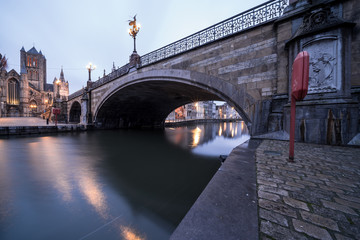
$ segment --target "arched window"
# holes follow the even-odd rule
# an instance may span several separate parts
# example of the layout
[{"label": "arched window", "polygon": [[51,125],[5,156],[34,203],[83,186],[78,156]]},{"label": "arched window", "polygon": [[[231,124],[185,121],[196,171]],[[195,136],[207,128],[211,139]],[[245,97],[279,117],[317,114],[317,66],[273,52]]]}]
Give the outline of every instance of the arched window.
[{"label": "arched window", "polygon": [[19,85],[18,81],[14,79],[10,79],[8,82],[8,86],[7,103],[10,105],[19,105]]},{"label": "arched window", "polygon": [[29,105],[31,112],[37,112],[37,104],[35,100],[31,100]]}]

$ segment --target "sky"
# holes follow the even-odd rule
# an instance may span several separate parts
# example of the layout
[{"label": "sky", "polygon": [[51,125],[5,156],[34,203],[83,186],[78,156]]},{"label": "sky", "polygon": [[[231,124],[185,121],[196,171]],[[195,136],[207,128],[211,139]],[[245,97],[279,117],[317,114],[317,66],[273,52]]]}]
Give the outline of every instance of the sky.
[{"label": "sky", "polygon": [[90,61],[97,67],[92,73],[92,81],[97,80],[99,76],[103,76],[104,70],[109,74],[114,62],[116,67],[121,67],[127,63],[133,50],[133,40],[128,33],[128,21],[137,13],[137,22],[141,24],[141,29],[137,36],[136,47],[137,52],[141,56],[183,38],[265,2],[265,0],[223,0],[219,1],[199,0],[140,0],[136,1],[120,0],[63,0],[59,1],[39,0],[0,0],[0,52],[8,58],[8,71],[14,69],[20,73],[20,50],[23,46],[26,51],[30,50],[33,46],[44,54],[47,60],[47,82],[52,83],[55,77],[59,78],[62,66],[65,78],[69,82],[70,94],[84,87],[88,78],[88,73],[86,66]]}]

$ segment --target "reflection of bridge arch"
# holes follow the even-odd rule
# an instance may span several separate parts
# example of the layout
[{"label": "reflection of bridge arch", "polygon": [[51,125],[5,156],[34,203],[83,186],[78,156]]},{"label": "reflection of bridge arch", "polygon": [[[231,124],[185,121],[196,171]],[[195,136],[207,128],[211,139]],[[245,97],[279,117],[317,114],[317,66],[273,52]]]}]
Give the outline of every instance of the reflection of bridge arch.
[{"label": "reflection of bridge arch", "polygon": [[219,78],[201,73],[185,70],[175,70],[164,69],[160,70],[152,70],[140,73],[127,75],[114,81],[111,87],[101,94],[95,92],[94,95],[102,96],[97,99],[93,110],[95,118],[94,119],[98,126],[105,127],[115,127],[162,126],[167,115],[179,106],[195,101],[218,100],[224,100],[234,107],[248,126],[250,127],[251,121],[244,109],[248,109],[245,103],[253,102],[253,99],[242,89],[234,85]]},{"label": "reflection of bridge arch", "polygon": [[79,102],[78,101],[74,101],[71,106],[69,114],[69,122],[74,123],[80,123],[81,110],[81,106]]}]

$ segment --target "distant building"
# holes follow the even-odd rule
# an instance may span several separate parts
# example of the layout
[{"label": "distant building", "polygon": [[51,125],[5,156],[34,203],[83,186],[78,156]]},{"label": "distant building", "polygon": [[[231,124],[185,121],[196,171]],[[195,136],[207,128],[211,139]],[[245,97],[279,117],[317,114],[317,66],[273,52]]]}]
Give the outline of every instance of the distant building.
[{"label": "distant building", "polygon": [[239,119],[241,118],[237,111],[232,107],[230,105],[226,103],[225,103],[222,105],[217,106],[218,118],[223,119]]},{"label": "distant building", "polygon": [[166,121],[184,121],[198,119],[240,119],[240,116],[235,109],[226,103],[222,105],[217,106],[213,101],[202,101],[198,102],[187,104],[176,109],[167,116]]},{"label": "distant building", "polygon": [[51,106],[52,106],[55,101],[67,100],[69,93],[69,85],[64,77],[63,68],[61,70],[59,79],[55,78],[53,84],[48,84],[46,78],[46,59],[40,50],[39,53],[33,46],[27,53],[23,46],[20,52],[20,74],[13,69],[8,72],[4,69],[0,73],[0,117],[21,116],[21,117],[32,116],[38,116]]}]

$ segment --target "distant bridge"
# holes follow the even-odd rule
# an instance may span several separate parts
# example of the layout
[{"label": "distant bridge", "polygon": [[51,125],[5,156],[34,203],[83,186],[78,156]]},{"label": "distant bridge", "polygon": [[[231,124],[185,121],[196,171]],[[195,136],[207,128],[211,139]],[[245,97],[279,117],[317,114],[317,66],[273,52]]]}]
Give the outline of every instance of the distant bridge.
[{"label": "distant bridge", "polygon": [[223,100],[235,107],[249,128],[252,135],[289,129],[289,86],[292,62],[298,52],[306,50],[310,53],[311,61],[309,95],[298,106],[297,122],[298,140],[302,141],[334,144],[339,143],[347,143],[359,130],[359,99],[360,73],[356,66],[359,62],[359,50],[352,53],[351,48],[360,49],[359,20],[358,16],[360,7],[356,0],[341,1],[331,0],[320,0],[309,3],[305,0],[290,1],[284,0],[272,0],[150,53],[140,57],[140,61],[123,66],[95,82],[89,82],[86,88],[80,90],[69,96],[68,105],[68,121],[79,121],[83,124],[92,124],[96,127],[105,128],[128,127],[163,127],[166,116],[176,108],[189,102],[209,100]]}]

